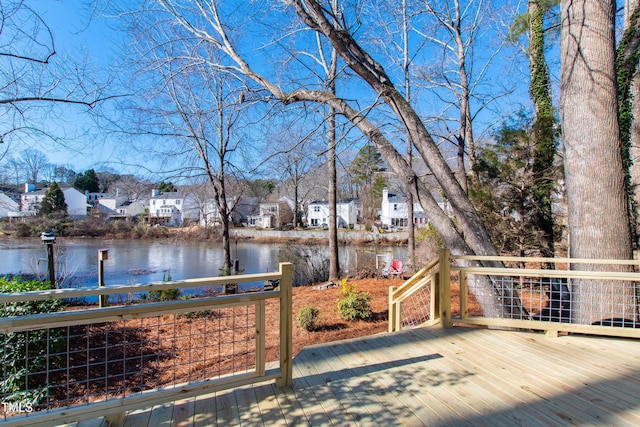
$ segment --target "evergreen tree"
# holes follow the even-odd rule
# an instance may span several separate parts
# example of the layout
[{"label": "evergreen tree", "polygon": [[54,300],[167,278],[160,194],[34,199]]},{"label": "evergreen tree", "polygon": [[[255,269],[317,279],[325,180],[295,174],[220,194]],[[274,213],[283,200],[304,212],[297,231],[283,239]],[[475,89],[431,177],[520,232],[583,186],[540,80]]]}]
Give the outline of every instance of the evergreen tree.
[{"label": "evergreen tree", "polygon": [[474,166],[478,177],[478,183],[470,191],[470,195],[489,230],[495,243],[501,252],[510,252],[520,256],[528,255],[530,250],[534,250],[540,255],[544,255],[548,249],[548,243],[546,230],[539,220],[540,202],[537,192],[540,184],[553,183],[558,171],[553,166],[544,171],[537,170],[537,155],[536,123],[522,116],[519,121],[505,124],[497,134],[495,144],[483,148],[478,151],[477,161]]},{"label": "evergreen tree", "polygon": [[91,193],[96,193],[100,191],[100,184],[99,179],[94,169],[90,169],[84,172],[77,175],[73,186],[77,189],[82,192],[86,192],[87,191]]},{"label": "evergreen tree", "polygon": [[381,177],[377,173],[385,170],[384,163],[381,154],[376,147],[368,143],[361,148],[358,154],[351,164],[350,169],[353,184],[356,186],[363,208],[363,218],[367,221],[371,221],[375,219],[379,208],[383,189],[386,185],[386,181]]},{"label": "evergreen tree", "polygon": [[[528,34],[528,50],[529,66],[531,78],[529,87],[529,91],[534,107],[534,119],[531,129],[535,146],[534,150],[533,171],[534,178],[532,182],[535,201],[535,210],[533,214],[538,227],[543,235],[540,248],[542,256],[553,257],[555,252],[554,229],[554,222],[552,214],[552,197],[554,182],[544,178],[548,170],[553,167],[556,155],[558,134],[551,93],[550,75],[545,56],[546,43],[545,38],[547,31],[553,30],[559,27],[557,11],[560,0],[529,0],[527,6],[527,12],[517,17],[512,26],[510,36],[513,41],[524,34]],[[552,22],[551,28],[545,28],[544,23],[548,20]]]},{"label": "evergreen tree", "polygon": [[178,191],[174,184],[173,183],[169,181],[170,182],[161,181],[158,185],[158,191],[163,193],[170,192],[176,192]]},{"label": "evergreen tree", "polygon": [[57,215],[66,216],[68,213],[68,207],[66,203],[64,194],[56,182],[53,182],[47,190],[41,204],[39,213],[46,216],[53,215]]},{"label": "evergreen tree", "polygon": [[384,161],[380,153],[376,147],[369,143],[368,143],[361,148],[358,154],[351,164],[350,169],[353,183],[357,185],[360,188],[369,188],[373,185],[375,173],[385,170]]}]

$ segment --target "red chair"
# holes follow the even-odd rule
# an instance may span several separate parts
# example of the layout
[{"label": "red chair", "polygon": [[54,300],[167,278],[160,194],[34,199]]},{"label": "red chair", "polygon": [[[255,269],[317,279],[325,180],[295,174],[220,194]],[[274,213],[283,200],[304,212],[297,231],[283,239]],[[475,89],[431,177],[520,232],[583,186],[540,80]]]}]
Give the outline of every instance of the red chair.
[{"label": "red chair", "polygon": [[394,260],[391,265],[391,267],[389,273],[390,278],[394,278],[394,275],[398,277],[399,278],[404,279],[404,265],[402,261],[400,260]]}]

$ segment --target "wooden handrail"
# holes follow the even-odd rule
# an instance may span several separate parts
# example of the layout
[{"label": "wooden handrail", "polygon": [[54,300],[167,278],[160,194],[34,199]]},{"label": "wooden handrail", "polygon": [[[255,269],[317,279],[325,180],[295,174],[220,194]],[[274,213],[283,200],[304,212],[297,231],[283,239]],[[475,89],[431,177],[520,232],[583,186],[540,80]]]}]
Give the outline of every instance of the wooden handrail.
[{"label": "wooden handrail", "polygon": [[[582,283],[579,279],[586,281],[603,280],[625,283],[631,286],[640,282],[640,274],[634,271],[602,271],[559,269],[550,269],[468,266],[452,266],[450,260],[516,262],[526,263],[535,262],[573,265],[581,264],[610,265],[615,270],[615,266],[640,266],[640,260],[586,259],[500,256],[452,255],[445,249],[437,259],[431,262],[399,287],[390,289],[389,298],[389,331],[395,331],[402,328],[403,316],[403,302],[426,286],[432,285],[430,306],[428,315],[430,320],[423,325],[432,325],[438,322],[444,327],[451,327],[454,321],[460,324],[464,323],[500,327],[519,327],[544,330],[552,334],[559,331],[593,333],[604,335],[640,337],[640,328],[622,325],[598,326],[538,319],[528,316],[521,318],[510,318],[477,316],[469,317],[469,286],[468,279],[470,275],[497,277],[524,277],[532,279],[543,279],[546,284],[555,279],[564,279],[578,287]],[[452,319],[450,290],[451,282],[451,272],[458,272],[460,284],[460,315]],[[635,312],[634,326],[638,321],[638,306],[636,301]]]}]

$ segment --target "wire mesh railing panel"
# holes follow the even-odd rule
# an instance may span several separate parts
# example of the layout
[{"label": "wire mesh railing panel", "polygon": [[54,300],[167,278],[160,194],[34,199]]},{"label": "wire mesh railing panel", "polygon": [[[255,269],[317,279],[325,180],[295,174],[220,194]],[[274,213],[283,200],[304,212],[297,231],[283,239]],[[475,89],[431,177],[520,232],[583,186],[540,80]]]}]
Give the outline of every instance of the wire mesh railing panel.
[{"label": "wire mesh railing panel", "polygon": [[[0,334],[0,345],[3,361],[0,383],[0,400],[15,409],[28,407],[28,412],[45,410],[113,399],[153,390],[167,389],[188,383],[215,379],[256,370],[256,304],[172,314],[152,315],[148,317]],[[12,412],[4,409],[4,417],[12,416]]]},{"label": "wire mesh railing panel", "polygon": [[406,329],[418,326],[430,320],[431,320],[431,286],[427,285],[422,287],[401,302],[401,310],[400,329]]},{"label": "wire mesh railing panel", "polygon": [[594,278],[557,277],[557,273],[552,277],[532,277],[522,276],[468,274],[469,290],[482,306],[482,317],[496,317],[514,320],[523,320],[581,325],[632,328],[640,327],[638,316],[638,288],[636,282],[625,280]]}]

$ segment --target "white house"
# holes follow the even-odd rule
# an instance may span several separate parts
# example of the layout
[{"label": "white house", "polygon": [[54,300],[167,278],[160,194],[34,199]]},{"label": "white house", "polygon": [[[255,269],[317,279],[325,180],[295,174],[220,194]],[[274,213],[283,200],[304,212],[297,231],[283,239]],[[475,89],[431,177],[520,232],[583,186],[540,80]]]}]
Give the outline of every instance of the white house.
[{"label": "white house", "polygon": [[346,227],[353,228],[357,224],[358,218],[358,199],[351,198],[341,200],[336,203],[336,211],[338,227]]},{"label": "white house", "polygon": [[[345,199],[336,202],[336,209],[337,225],[342,228],[349,227],[354,227],[357,223],[358,218],[357,199]],[[318,201],[313,201],[308,204],[307,220],[310,227],[319,227],[328,225],[329,211],[328,201],[324,200],[320,200]]]},{"label": "white house", "polygon": [[[407,228],[408,224],[408,208],[406,196],[400,194],[390,193],[385,187],[383,194],[380,215],[380,220],[383,227],[390,228]],[[413,207],[413,222],[415,226],[427,225],[430,221],[424,210],[420,204],[414,202]],[[449,202],[444,200],[435,192],[433,195],[441,209],[442,209],[450,216],[452,211]]]},{"label": "white house", "polygon": [[87,201],[90,205],[94,207],[97,206],[100,201],[104,198],[108,198],[113,197],[113,196],[107,193],[103,193],[97,192],[99,193],[85,191],[85,193]]},{"label": "white house", "polygon": [[69,216],[79,218],[86,217],[88,205],[87,204],[86,195],[76,189],[72,187],[62,189],[64,194],[68,209],[67,209]]},{"label": "white house", "polygon": [[128,202],[127,197],[118,195],[118,192],[115,196],[103,193],[99,193],[102,195],[98,198],[96,198],[88,202],[93,206],[92,213],[100,217],[117,218],[126,218],[126,209],[119,209]]},{"label": "white house", "polygon": [[309,203],[307,207],[307,224],[312,227],[320,227],[324,225],[328,225],[329,211],[328,201],[324,200],[317,200]]},{"label": "white house", "polygon": [[248,218],[248,226],[266,228],[277,228],[287,224],[293,224],[293,211],[289,202],[286,198],[282,198],[277,201],[271,202],[263,202],[259,204],[259,210],[257,214],[251,215]]},{"label": "white house", "polygon": [[189,221],[198,221],[200,210],[197,203],[192,196],[185,195],[179,192],[166,192],[162,193],[154,189],[152,192],[152,196],[149,202],[149,215],[147,217],[149,224],[160,224],[170,226],[180,226]]},{"label": "white house", "polygon": [[123,217],[130,219],[138,217],[144,213],[148,206],[148,201],[144,200],[138,200],[136,201],[126,201],[121,205],[116,208],[117,214],[118,216]]},{"label": "white house", "polygon": [[[83,218],[87,216],[87,202],[86,195],[71,186],[67,188],[61,188],[64,195],[68,215],[75,218]],[[20,205],[20,212],[24,215],[36,215],[40,207],[47,189],[33,190],[31,185],[25,185],[26,192],[21,194]]]},{"label": "white house", "polygon": [[[228,200],[229,207],[233,210],[230,215],[230,220],[234,223],[248,223],[250,217],[259,216],[259,199],[255,197],[242,197],[238,198],[233,198],[233,200]],[[200,225],[204,227],[212,226],[221,223],[221,217],[217,206],[214,199],[208,199],[202,207],[200,214]]]},{"label": "white house", "polygon": [[9,213],[13,213],[19,211],[19,204],[4,193],[0,192],[0,218],[5,218],[9,216]]},{"label": "white house", "polygon": [[182,211],[184,207],[184,196],[178,192],[170,192],[162,193],[154,189],[152,192],[152,196],[149,202],[149,213],[147,217],[149,224],[157,225],[178,226],[182,225]]}]

